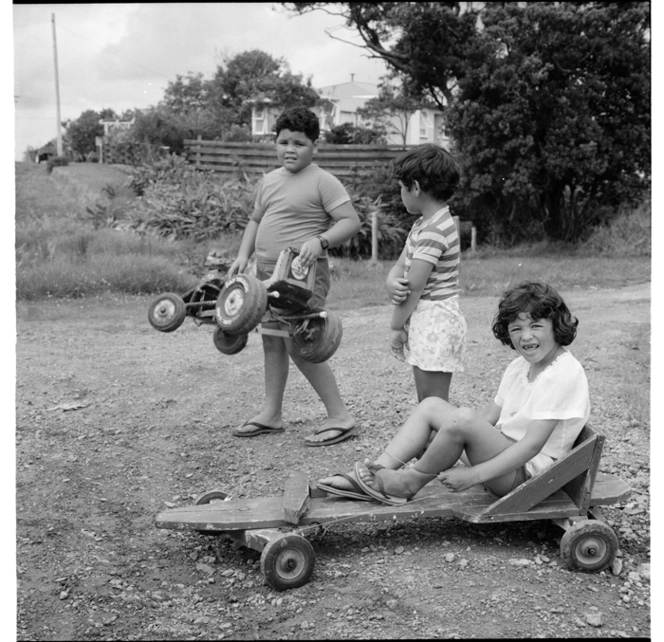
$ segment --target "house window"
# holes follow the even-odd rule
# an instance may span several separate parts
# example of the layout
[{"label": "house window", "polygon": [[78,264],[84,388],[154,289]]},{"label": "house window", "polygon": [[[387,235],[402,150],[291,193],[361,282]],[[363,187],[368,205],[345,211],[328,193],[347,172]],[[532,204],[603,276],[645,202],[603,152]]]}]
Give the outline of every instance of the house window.
[{"label": "house window", "polygon": [[262,135],[267,133],[267,110],[265,106],[255,106],[254,113],[252,131],[253,135]]},{"label": "house window", "polygon": [[428,113],[424,111],[420,111],[420,138],[428,139],[428,132],[431,128],[430,118]]}]

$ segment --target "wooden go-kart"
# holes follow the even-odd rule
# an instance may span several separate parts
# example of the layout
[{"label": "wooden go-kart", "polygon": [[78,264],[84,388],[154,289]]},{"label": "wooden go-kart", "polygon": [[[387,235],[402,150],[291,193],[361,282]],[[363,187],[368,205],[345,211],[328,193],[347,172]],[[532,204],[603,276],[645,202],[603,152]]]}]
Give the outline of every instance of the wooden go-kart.
[{"label": "wooden go-kart", "polygon": [[610,566],[614,560],[619,546],[617,537],[602,515],[599,507],[624,501],[631,493],[630,487],[615,476],[597,473],[605,437],[586,425],[570,453],[502,498],[495,500],[479,485],[458,494],[447,491],[435,481],[424,487],[412,500],[401,506],[392,506],[326,495],[317,489],[312,489],[303,475],[292,477],[286,483],[283,498],[232,499],[225,491],[213,490],[198,497],[194,505],[166,510],[156,516],[156,527],[183,530],[192,529],[204,534],[229,536],[241,544],[262,552],[260,564],[267,584],[278,590],[296,588],[308,582],[314,570],[315,556],[312,546],[303,534],[308,528],[340,522],[374,522],[452,516],[478,524],[550,519],[565,530],[560,545],[561,559],[570,570],[598,572]]},{"label": "wooden go-kart", "polygon": [[297,250],[289,248],[281,252],[272,276],[264,282],[247,273],[238,274],[227,280],[219,272],[213,273],[183,295],[166,292],[153,301],[148,310],[148,319],[152,327],[162,332],[172,332],[181,326],[188,315],[198,324],[214,324],[213,342],[217,349],[227,355],[238,354],[247,344],[250,331],[292,338],[294,352],[305,360],[316,363],[327,361],[336,351],[342,339],[342,326],[340,318],[333,312],[308,307],[307,303],[312,295],[316,268],[315,263],[307,269],[302,269]]}]

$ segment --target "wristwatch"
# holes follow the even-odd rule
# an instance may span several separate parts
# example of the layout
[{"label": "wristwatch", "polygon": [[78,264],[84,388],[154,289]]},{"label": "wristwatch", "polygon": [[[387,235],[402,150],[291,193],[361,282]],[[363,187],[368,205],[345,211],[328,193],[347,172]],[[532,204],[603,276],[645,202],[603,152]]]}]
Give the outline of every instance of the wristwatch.
[{"label": "wristwatch", "polygon": [[321,246],[323,250],[327,250],[329,246],[329,240],[322,236],[323,235],[318,235],[317,237],[320,242]]}]

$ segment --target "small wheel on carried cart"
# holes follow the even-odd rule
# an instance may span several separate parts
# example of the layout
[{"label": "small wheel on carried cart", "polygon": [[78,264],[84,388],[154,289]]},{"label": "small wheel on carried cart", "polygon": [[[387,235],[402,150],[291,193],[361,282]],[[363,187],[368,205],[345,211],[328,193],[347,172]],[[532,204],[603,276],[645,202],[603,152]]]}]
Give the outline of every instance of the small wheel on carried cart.
[{"label": "small wheel on carried cart", "polygon": [[292,534],[286,534],[268,542],[262,552],[260,563],[261,570],[269,586],[279,591],[301,587],[309,581],[313,573],[315,562],[315,554],[313,548],[307,539],[300,535]]},{"label": "small wheel on carried cart", "polygon": [[333,312],[327,311],[324,317],[305,319],[296,323],[292,338],[293,351],[304,360],[314,363],[320,363],[328,360],[337,350],[341,342],[343,330],[340,317]]},{"label": "small wheel on carried cart", "polygon": [[568,569],[593,572],[599,572],[611,565],[618,551],[619,543],[614,531],[605,523],[597,520],[585,520],[575,523],[563,535],[560,546],[561,556]]},{"label": "small wheel on carried cart", "polygon": [[233,355],[238,353],[246,347],[248,340],[248,334],[243,334],[235,335],[229,334],[219,327],[216,327],[213,334],[213,341],[216,348],[225,355]]},{"label": "small wheel on carried cart", "polygon": [[216,320],[219,327],[231,334],[246,334],[255,328],[261,320],[267,308],[268,295],[265,286],[255,277],[248,274],[239,274],[226,281],[220,292],[216,305]]},{"label": "small wheel on carried cart", "polygon": [[179,295],[172,293],[165,293],[156,299],[150,306],[148,313],[148,319],[153,328],[162,332],[172,332],[181,326],[186,316],[186,306],[184,301]]},{"label": "small wheel on carried cart", "polygon": [[[194,501],[194,505],[202,505],[209,504],[215,501],[224,501],[230,498],[230,495],[220,490],[216,489],[201,493]],[[225,531],[213,530],[197,530],[198,533],[203,535],[216,536],[222,535]]]}]

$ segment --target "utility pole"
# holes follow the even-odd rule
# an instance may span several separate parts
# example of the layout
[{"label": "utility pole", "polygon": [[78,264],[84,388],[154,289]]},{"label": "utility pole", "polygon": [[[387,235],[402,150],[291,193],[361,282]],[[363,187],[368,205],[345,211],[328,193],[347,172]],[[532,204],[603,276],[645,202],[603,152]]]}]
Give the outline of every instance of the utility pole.
[{"label": "utility pole", "polygon": [[63,156],[63,145],[61,131],[61,122],[60,103],[59,84],[57,50],[56,39],[55,18],[55,14],[52,14],[52,22],[53,44],[54,55],[55,73],[56,103],[57,131],[56,147],[58,156]]}]

